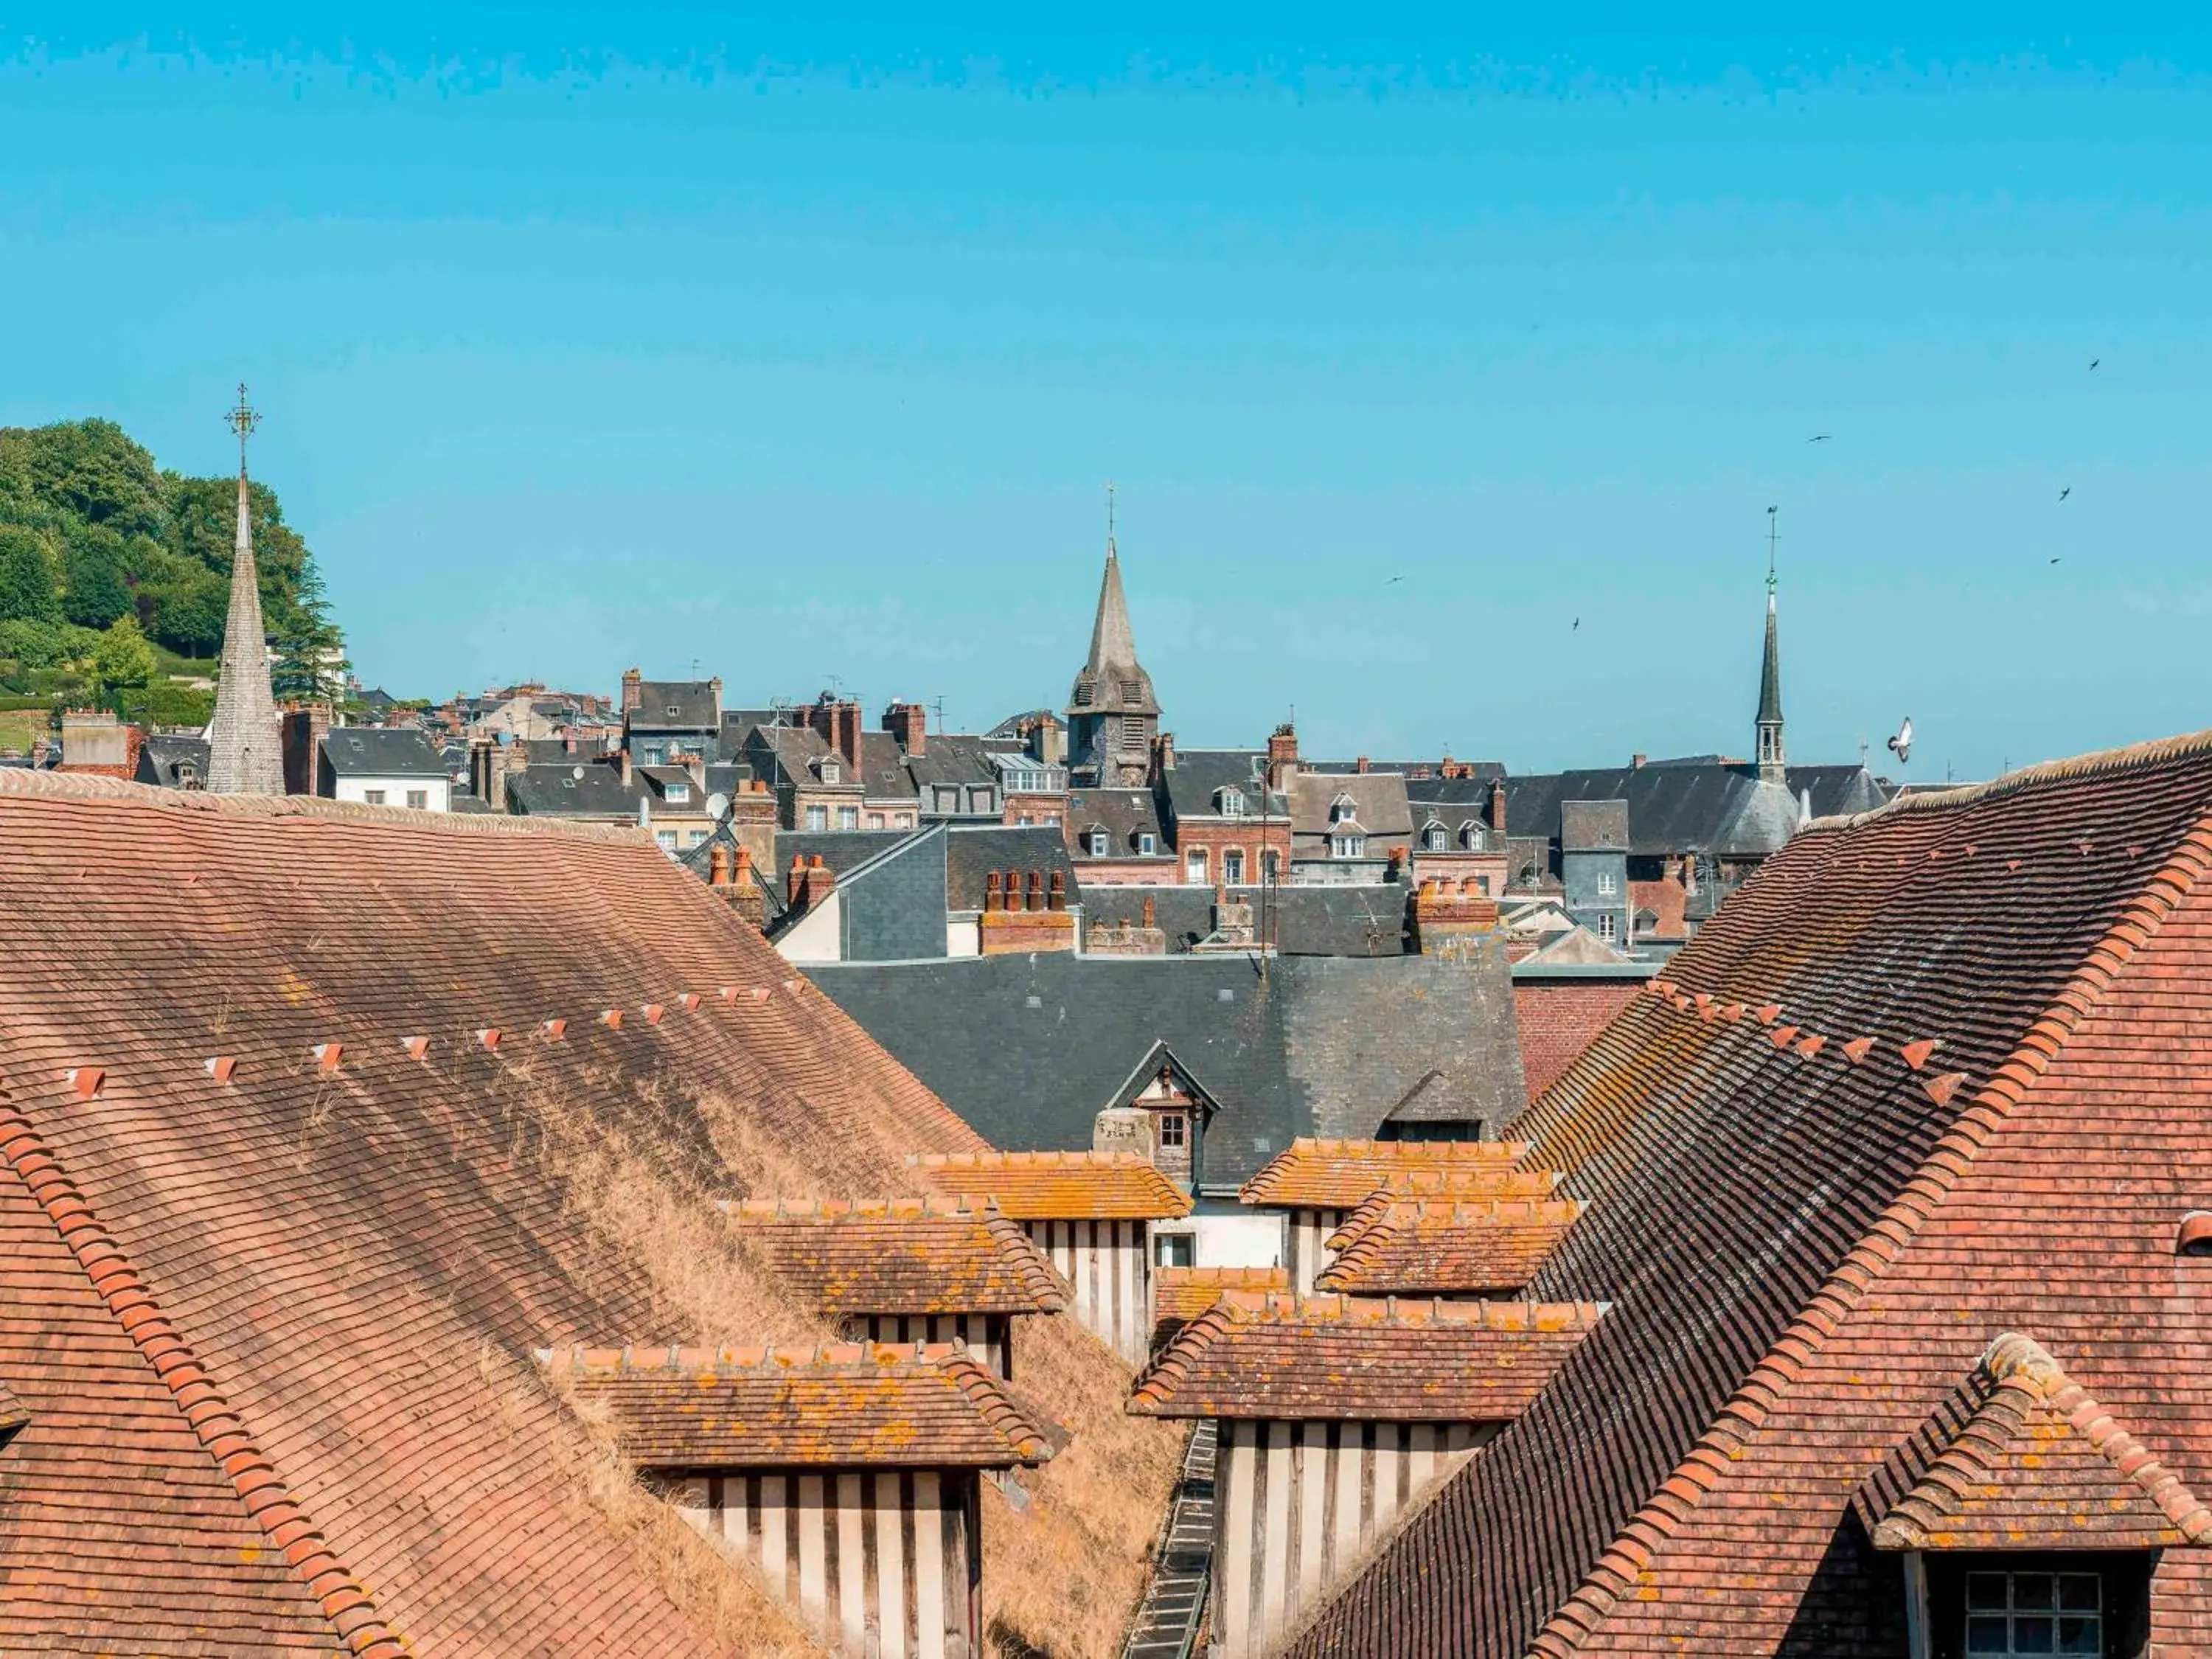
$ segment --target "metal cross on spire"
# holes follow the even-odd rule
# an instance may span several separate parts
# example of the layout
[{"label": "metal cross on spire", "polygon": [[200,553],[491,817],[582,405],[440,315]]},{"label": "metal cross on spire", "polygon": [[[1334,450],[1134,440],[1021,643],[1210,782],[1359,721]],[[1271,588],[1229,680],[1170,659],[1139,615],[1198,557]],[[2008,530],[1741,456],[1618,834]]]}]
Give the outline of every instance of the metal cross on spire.
[{"label": "metal cross on spire", "polygon": [[240,445],[241,477],[246,472],[246,456],[247,439],[260,422],[261,417],[247,403],[246,383],[240,382],[238,388],[239,400],[236,407],[225,415],[225,423],[236,434]]},{"label": "metal cross on spire", "polygon": [[1116,487],[1115,482],[1109,479],[1105,483],[1109,521],[1109,547],[1110,551],[1114,545],[1115,532],[1115,494]]},{"label": "metal cross on spire", "polygon": [[1771,505],[1768,510],[1769,568],[1765,583],[1770,595],[1774,593],[1778,586],[1776,569],[1776,553],[1778,542],[1778,507]]}]

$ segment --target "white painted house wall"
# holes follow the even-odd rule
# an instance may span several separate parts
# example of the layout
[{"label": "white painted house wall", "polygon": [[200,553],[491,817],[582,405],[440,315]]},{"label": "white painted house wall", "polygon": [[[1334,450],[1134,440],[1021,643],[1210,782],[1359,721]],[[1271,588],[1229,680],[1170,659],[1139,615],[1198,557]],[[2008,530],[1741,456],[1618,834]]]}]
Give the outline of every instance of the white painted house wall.
[{"label": "white painted house wall", "polygon": [[[451,781],[447,777],[415,775],[385,776],[367,775],[338,776],[332,780],[333,799],[394,807],[406,807],[410,792],[422,792],[426,802],[420,810],[443,812],[451,811]],[[380,794],[381,799],[370,799]]]},{"label": "white painted house wall", "polygon": [[787,959],[797,963],[834,963],[842,960],[841,896],[834,888],[823,901],[811,909],[775,940],[775,949]]},{"label": "white painted house wall", "polygon": [[1083,1325],[1133,1364],[1141,1364],[1147,1356],[1150,1315],[1147,1224],[1134,1220],[1032,1220],[1023,1223],[1027,1235],[1073,1288],[1070,1312]]}]

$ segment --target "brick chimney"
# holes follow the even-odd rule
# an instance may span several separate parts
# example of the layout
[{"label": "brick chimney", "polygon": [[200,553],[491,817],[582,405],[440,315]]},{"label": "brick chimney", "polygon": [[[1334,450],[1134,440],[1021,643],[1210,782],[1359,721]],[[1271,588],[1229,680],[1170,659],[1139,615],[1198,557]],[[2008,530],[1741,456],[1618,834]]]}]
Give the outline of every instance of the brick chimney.
[{"label": "brick chimney", "polygon": [[883,729],[891,734],[902,752],[911,757],[926,754],[927,726],[927,709],[919,702],[898,702],[889,705],[883,717]]},{"label": "brick chimney", "polygon": [[470,773],[471,791],[492,811],[503,812],[507,810],[506,795],[507,769],[501,763],[495,740],[488,737],[472,740],[470,749]]},{"label": "brick chimney", "polygon": [[1152,759],[1155,781],[1176,769],[1175,741],[1172,732],[1160,732],[1154,739]]},{"label": "brick chimney", "polygon": [[[714,890],[732,911],[757,928],[763,926],[765,920],[765,899],[755,878],[753,861],[750,850],[741,844],[736,847],[731,860],[726,884]],[[714,849],[718,854],[726,850],[719,846]]]},{"label": "brick chimney", "polygon": [[708,684],[712,698],[715,726],[719,727],[722,720],[723,706],[722,702],[724,686],[722,679],[718,675],[709,680]]},{"label": "brick chimney", "polygon": [[1363,775],[1368,774],[1370,769],[1370,758],[1362,754],[1355,759],[1355,770],[1357,774]]},{"label": "brick chimney", "polygon": [[636,666],[623,672],[621,678],[620,711],[627,714],[640,708],[641,704],[641,672]]},{"label": "brick chimney", "polygon": [[1067,907],[1067,894],[1065,872],[1054,871],[1050,877],[1047,908],[1054,912],[1064,912]]},{"label": "brick chimney", "polygon": [[1490,829],[1498,839],[1502,847],[1507,834],[1507,804],[1505,783],[1503,778],[1493,778],[1491,785],[1489,800]]},{"label": "brick chimney", "polygon": [[1268,742],[1268,778],[1270,789],[1279,791],[1283,788],[1287,779],[1296,775],[1299,767],[1298,750],[1294,727],[1286,722],[1276,727]]},{"label": "brick chimney", "polygon": [[1642,769],[1647,765],[1648,757],[1645,752],[1636,752],[1632,757],[1632,769]]},{"label": "brick chimney", "polygon": [[1032,912],[1043,911],[1046,908],[1045,892],[1042,872],[1032,868],[1028,874],[1026,894],[1026,909]]},{"label": "brick chimney", "polygon": [[818,854],[810,857],[803,871],[799,898],[801,908],[811,909],[824,902],[835,888],[835,873]]},{"label": "brick chimney", "polygon": [[731,849],[725,844],[717,842],[710,848],[708,884],[710,888],[721,889],[731,885],[732,868]]},{"label": "brick chimney", "polygon": [[986,913],[1000,912],[1004,909],[1004,892],[1002,874],[995,869],[988,872],[983,908]]},{"label": "brick chimney", "polygon": [[330,731],[333,717],[328,703],[304,704],[287,704],[281,715],[281,744],[285,793],[289,795],[311,795],[317,793],[319,740]]},{"label": "brick chimney", "polygon": [[632,756],[628,747],[624,746],[617,750],[619,780],[625,790],[632,787],[634,783],[634,766]]},{"label": "brick chimney", "polygon": [[1142,910],[1142,925],[1148,929],[1157,927],[1155,897],[1148,894],[1144,900]]},{"label": "brick chimney", "polygon": [[803,855],[793,854],[787,876],[787,907],[794,908],[799,906],[805,884],[806,861]]}]

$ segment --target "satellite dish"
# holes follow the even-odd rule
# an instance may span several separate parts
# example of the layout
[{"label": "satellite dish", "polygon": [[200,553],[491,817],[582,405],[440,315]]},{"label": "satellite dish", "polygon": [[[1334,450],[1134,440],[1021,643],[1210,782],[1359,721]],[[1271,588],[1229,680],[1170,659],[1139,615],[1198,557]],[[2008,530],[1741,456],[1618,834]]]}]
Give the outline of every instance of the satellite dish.
[{"label": "satellite dish", "polygon": [[579,763],[572,768],[572,778],[580,782],[585,776],[585,768]]},{"label": "satellite dish", "polygon": [[709,816],[718,820],[727,816],[731,809],[731,801],[726,794],[717,792],[708,796],[705,803],[705,809]]}]

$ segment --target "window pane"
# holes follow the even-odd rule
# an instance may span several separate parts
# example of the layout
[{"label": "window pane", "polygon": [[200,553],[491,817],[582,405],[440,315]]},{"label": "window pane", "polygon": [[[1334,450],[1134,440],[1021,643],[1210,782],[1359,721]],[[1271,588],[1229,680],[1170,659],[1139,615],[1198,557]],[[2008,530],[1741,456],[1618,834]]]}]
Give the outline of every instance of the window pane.
[{"label": "window pane", "polygon": [[2029,1573],[2012,1574],[2013,1605],[2015,1608],[2043,1610],[2055,1607],[2056,1580],[2051,1575]]},{"label": "window pane", "polygon": [[1966,1651],[1969,1656],[2008,1656],[2010,1652],[2007,1620],[2002,1615],[1972,1617],[1968,1622]]},{"label": "window pane", "polygon": [[2058,1585],[2058,1605],[2062,1609],[2094,1612],[2100,1609],[2100,1581],[2094,1575],[2069,1574],[2060,1576]]},{"label": "window pane", "polygon": [[2015,1615],[2013,1626],[2013,1653],[2020,1655],[2049,1654],[2055,1651],[2055,1622],[2051,1617],[2041,1615]]},{"label": "window pane", "polygon": [[1999,1573],[1970,1573],[1966,1583],[1966,1603],[1969,1608],[1977,1610],[2003,1609],[2007,1604],[2005,1575]]},{"label": "window pane", "polygon": [[2094,1656],[2100,1654],[2102,1650],[2100,1619],[2094,1615],[2061,1616],[2058,1621],[2058,1652],[2063,1655]]}]

